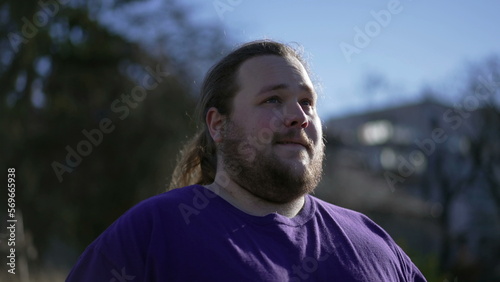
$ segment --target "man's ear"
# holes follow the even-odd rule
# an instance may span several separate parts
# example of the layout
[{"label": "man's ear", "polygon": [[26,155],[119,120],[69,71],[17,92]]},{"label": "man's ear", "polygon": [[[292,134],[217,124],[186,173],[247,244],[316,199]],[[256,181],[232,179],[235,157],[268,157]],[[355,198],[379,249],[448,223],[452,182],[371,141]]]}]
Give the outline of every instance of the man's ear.
[{"label": "man's ear", "polygon": [[206,117],[206,123],[211,136],[215,143],[218,143],[222,141],[222,136],[223,136],[222,132],[226,117],[224,115],[220,114],[217,108],[213,107],[211,107],[208,111]]}]

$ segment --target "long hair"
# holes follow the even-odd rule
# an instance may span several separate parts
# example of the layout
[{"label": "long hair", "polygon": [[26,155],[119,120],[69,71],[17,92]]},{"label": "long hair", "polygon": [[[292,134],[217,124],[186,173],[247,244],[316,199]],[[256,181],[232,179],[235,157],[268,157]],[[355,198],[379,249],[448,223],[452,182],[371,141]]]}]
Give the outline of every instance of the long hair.
[{"label": "long hair", "polygon": [[235,95],[239,90],[237,79],[239,67],[247,60],[254,57],[266,55],[274,55],[286,58],[293,58],[297,59],[307,68],[305,61],[302,58],[299,51],[287,45],[278,42],[267,40],[260,40],[247,43],[236,49],[223,58],[210,69],[206,76],[202,85],[200,96],[196,111],[196,118],[199,125],[198,131],[192,139],[186,143],[179,156],[168,189],[172,189],[194,184],[208,185],[214,181],[217,168],[217,161],[216,146],[208,130],[205,119],[208,111],[211,107],[215,107],[221,115],[230,116],[232,109],[232,102]]}]

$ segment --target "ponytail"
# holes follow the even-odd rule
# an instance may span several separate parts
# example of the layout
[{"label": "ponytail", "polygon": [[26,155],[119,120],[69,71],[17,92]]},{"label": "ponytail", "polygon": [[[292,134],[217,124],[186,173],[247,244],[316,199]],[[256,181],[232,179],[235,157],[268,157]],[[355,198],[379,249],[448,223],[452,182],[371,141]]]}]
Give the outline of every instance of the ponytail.
[{"label": "ponytail", "polygon": [[210,135],[205,127],[205,130],[197,132],[195,136],[188,142],[180,152],[177,162],[177,165],[173,172],[171,181],[168,190],[169,190],[194,184],[206,185],[212,183],[215,178],[217,157],[216,159],[216,150],[214,142]]}]

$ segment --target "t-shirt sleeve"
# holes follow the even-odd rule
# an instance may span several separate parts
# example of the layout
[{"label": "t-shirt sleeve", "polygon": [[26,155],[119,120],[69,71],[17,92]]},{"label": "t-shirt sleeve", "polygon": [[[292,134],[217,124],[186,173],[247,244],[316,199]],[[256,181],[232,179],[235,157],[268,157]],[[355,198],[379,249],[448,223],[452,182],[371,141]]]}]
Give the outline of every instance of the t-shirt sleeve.
[{"label": "t-shirt sleeve", "polygon": [[[67,277],[66,281],[78,282],[89,281],[112,281],[114,277],[115,272],[117,271],[117,267],[103,255],[100,251],[95,249],[93,246],[89,246],[79,259],[77,263],[73,268]],[[116,281],[121,281],[119,280],[113,280]]]},{"label": "t-shirt sleeve", "polygon": [[399,272],[401,273],[400,280],[411,282],[426,281],[425,277],[411,260],[409,256],[405,253],[401,247],[397,245],[397,244],[387,232],[374,222],[366,216],[362,215],[363,220],[368,227],[372,230],[373,234],[377,234],[377,236],[385,241],[385,243],[391,250],[395,257],[395,261],[398,266]]},{"label": "t-shirt sleeve", "polygon": [[406,281],[417,282],[426,282],[425,278],[421,272],[402,249],[394,243],[393,243],[396,254],[399,258],[400,264],[406,276]]},{"label": "t-shirt sleeve", "polygon": [[365,215],[345,209],[341,209],[337,208],[333,217],[339,222],[347,239],[345,245],[352,245],[353,252],[358,254],[354,257],[359,258],[361,264],[367,265],[376,264],[368,267],[368,270],[362,273],[365,275],[364,280],[369,281],[375,277],[383,277],[382,281],[405,281],[409,282],[418,281],[427,281],[420,271],[405,252],[401,249],[388,233],[381,227]]},{"label": "t-shirt sleeve", "polygon": [[118,219],[95,240],[84,252],[80,257],[69,274],[66,281],[131,281],[132,279],[136,281],[142,281],[145,271],[144,266],[147,259],[147,252],[149,247],[152,226],[150,210],[145,204],[140,204],[127,212]]}]

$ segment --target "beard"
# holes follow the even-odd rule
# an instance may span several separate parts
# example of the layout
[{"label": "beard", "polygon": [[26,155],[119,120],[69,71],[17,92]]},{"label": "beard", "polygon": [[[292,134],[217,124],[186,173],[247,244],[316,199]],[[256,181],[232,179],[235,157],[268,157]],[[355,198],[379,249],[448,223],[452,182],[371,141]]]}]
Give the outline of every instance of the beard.
[{"label": "beard", "polygon": [[[234,182],[255,196],[269,202],[282,204],[291,202],[308,193],[313,192],[321,179],[325,145],[321,139],[320,144],[315,144],[299,129],[291,129],[284,133],[275,133],[265,142],[260,144],[250,143],[251,138],[246,137],[243,129],[229,120],[224,126],[223,137],[219,149],[225,170]],[[284,160],[282,156],[275,154],[273,150],[277,141],[300,136],[304,140],[308,140],[307,153],[301,151],[296,158],[309,158],[309,162],[304,164],[297,160],[291,163]]]}]

